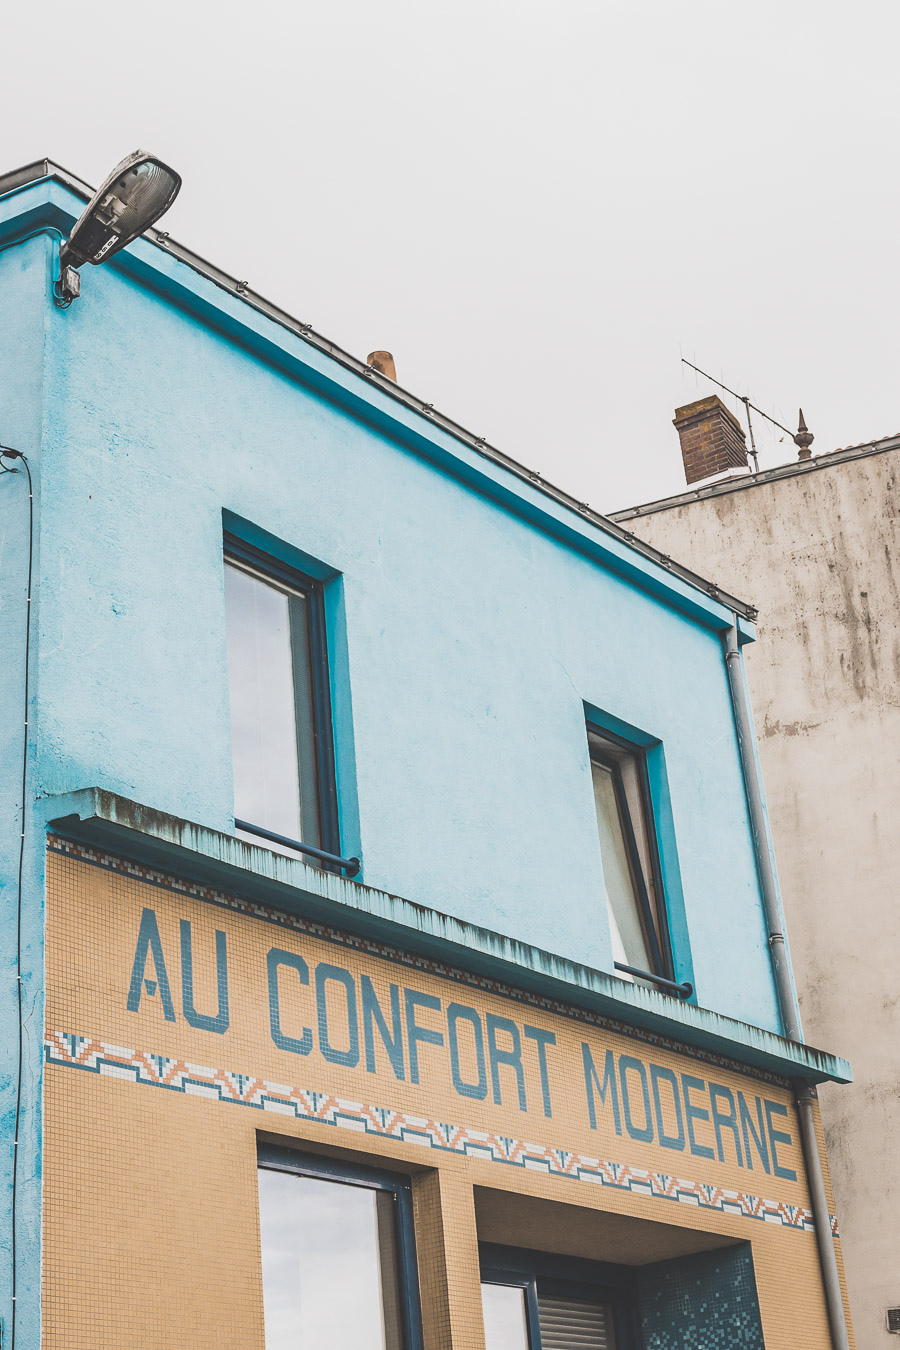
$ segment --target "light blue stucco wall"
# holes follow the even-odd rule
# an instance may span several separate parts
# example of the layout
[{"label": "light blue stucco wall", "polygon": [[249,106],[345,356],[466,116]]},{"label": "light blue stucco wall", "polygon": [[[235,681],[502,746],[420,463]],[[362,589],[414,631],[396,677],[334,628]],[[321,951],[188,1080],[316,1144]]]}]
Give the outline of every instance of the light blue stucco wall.
[{"label": "light blue stucco wall", "polygon": [[611,965],[584,726],[584,702],[606,709],[664,742],[696,982],[701,1002],[753,1023],[774,1026],[775,1010],[720,639],[480,495],[111,269],[90,272],[82,299],[65,314],[55,314],[47,345],[47,432],[42,452],[43,530],[54,546],[42,565],[42,626],[47,638],[41,681],[39,787],[53,795],[93,783],[215,828],[229,828],[233,807],[223,619],[222,512],[233,513],[341,574],[344,684],[334,713],[346,852],[360,851],[366,882],[602,968]]},{"label": "light blue stucco wall", "polygon": [[[299,550],[333,576],[327,594],[343,851],[361,855],[365,882],[601,969],[612,969],[585,733],[586,705],[619,719],[662,742],[672,841],[666,852],[671,893],[684,895],[676,956],[704,1006],[764,1028],[778,1029],[777,1013],[720,637],[716,630],[640,588],[538,523],[538,498],[425,423],[406,430],[377,389],[343,372],[324,397],[326,358],[254,314],[255,333],[271,327],[270,361],[234,337],[242,306],[205,283],[204,320],[170,299],[177,264],[140,243],[144,279],[117,265],[84,269],[83,297],[63,314],[49,302],[52,241],[44,236],[0,253],[0,439],[27,452],[39,490],[39,545],[36,566],[33,794],[54,795],[93,785],[219,830],[233,826],[222,564],[223,519],[291,559]],[[9,653],[0,746],[14,763],[20,706],[24,507],[21,477],[0,480],[3,564],[0,588],[0,641]],[[19,1267],[39,1269],[39,1051],[30,1046],[23,1127],[28,1133],[26,1236]],[[9,962],[18,801],[14,774],[0,784],[4,970]],[[42,850],[35,835],[26,862],[30,997],[40,1026]],[[57,201],[67,194],[41,186],[5,203],[7,217]],[[37,1299],[31,1299],[20,1326],[37,1327]],[[476,474],[491,475],[498,491],[476,491]]]},{"label": "light blue stucco wall", "polygon": [[[6,1218],[0,1225],[0,1323],[3,1347],[10,1344],[12,1297],[11,1273],[14,1147],[19,1048],[17,993],[17,954],[18,873],[22,825],[22,762],[24,735],[24,669],[29,528],[29,494],[26,474],[20,469],[0,476],[0,649],[3,680],[0,702],[0,1035],[0,1209]],[[29,806],[24,819],[28,836],[22,860],[22,998],[21,1089],[15,1207],[18,1281],[16,1338],[19,1350],[38,1346],[40,1330],[41,1180],[41,1089],[44,983],[43,977],[44,851],[30,829],[32,814]],[[47,313],[45,280],[49,277],[50,243],[41,237],[0,253],[0,443],[28,452],[40,448],[44,409],[44,341]],[[39,478],[35,472],[35,565],[39,571],[40,541]],[[30,720],[32,724],[39,699],[37,660],[32,661]],[[36,745],[29,740],[29,776],[34,781]],[[32,620],[33,640],[40,625],[36,598]]]}]

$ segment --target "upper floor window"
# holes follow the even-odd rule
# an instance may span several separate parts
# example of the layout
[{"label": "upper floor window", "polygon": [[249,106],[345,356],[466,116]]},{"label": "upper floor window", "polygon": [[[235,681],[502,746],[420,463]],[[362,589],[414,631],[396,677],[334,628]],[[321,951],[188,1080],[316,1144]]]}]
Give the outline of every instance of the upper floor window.
[{"label": "upper floor window", "polygon": [[619,965],[674,980],[645,751],[595,727],[588,727],[588,735],[594,795],[614,959]]},{"label": "upper floor window", "polygon": [[336,797],[322,585],[226,535],[225,586],[235,817],[253,826],[330,851],[338,851]]}]

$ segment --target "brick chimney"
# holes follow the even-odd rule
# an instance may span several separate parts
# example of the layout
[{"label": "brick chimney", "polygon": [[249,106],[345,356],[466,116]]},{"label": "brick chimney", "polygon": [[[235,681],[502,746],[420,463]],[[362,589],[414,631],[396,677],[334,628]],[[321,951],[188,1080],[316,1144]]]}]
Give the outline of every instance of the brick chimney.
[{"label": "brick chimney", "polygon": [[385,350],[377,350],[367,355],[367,364],[394,382],[397,378],[394,359],[391,353]]},{"label": "brick chimney", "polygon": [[674,423],[679,435],[687,485],[723,473],[733,468],[748,467],[745,434],[737,420],[715,394],[675,409]]}]

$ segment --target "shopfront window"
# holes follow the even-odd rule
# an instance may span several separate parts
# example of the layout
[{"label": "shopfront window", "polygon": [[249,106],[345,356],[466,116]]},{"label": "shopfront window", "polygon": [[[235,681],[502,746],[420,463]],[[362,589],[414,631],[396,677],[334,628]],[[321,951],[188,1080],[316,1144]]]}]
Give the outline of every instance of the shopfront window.
[{"label": "shopfront window", "polygon": [[538,1303],[541,1350],[616,1350],[616,1339],[612,1304],[583,1296],[542,1293],[539,1288]]},{"label": "shopfront window", "polygon": [[413,1293],[405,1276],[404,1245],[411,1240],[405,1229],[409,1196],[404,1181],[322,1165],[316,1160],[293,1163],[289,1159],[277,1167],[259,1166],[259,1207],[266,1350],[360,1350],[415,1350],[415,1336],[409,1336]]},{"label": "shopfront window", "polygon": [[[503,1283],[498,1275],[482,1282],[482,1306],[484,1314],[484,1350],[622,1350],[615,1329],[617,1314],[613,1303],[599,1292],[585,1285],[547,1279],[532,1273],[512,1284]],[[540,1253],[523,1254],[526,1265],[530,1259],[538,1270],[542,1263]]]},{"label": "shopfront window", "polygon": [[481,1287],[486,1350],[530,1350],[526,1297],[526,1289],[520,1286],[484,1282]]},{"label": "shopfront window", "polygon": [[[565,1261],[530,1251],[515,1252],[500,1253],[503,1268],[487,1269],[482,1261],[482,1298],[486,1350],[624,1350],[633,1343],[627,1333],[619,1335],[617,1326],[624,1331],[629,1319],[629,1295],[621,1292],[611,1296],[600,1286],[557,1277],[560,1267],[565,1268]],[[583,1268],[587,1263],[579,1261],[574,1263]]]}]

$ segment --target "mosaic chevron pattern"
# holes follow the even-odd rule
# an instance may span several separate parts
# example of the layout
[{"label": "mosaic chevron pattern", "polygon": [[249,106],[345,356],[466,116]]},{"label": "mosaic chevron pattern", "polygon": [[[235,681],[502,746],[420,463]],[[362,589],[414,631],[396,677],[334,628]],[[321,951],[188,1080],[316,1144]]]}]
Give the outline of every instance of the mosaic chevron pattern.
[{"label": "mosaic chevron pattern", "polygon": [[[91,1037],[62,1032],[48,1033],[45,1042],[46,1062],[235,1105],[241,1105],[304,1120],[503,1164],[532,1169],[556,1176],[713,1211],[773,1223],[797,1231],[814,1232],[813,1216],[808,1209],[740,1192],[596,1158],[545,1145],[529,1143],[506,1136],[400,1112],[394,1109],[338,1099],[329,1093],[266,1081],[251,1075],[188,1063],[183,1060],[108,1044]],[[832,1232],[837,1234],[837,1222],[832,1215]]]}]

